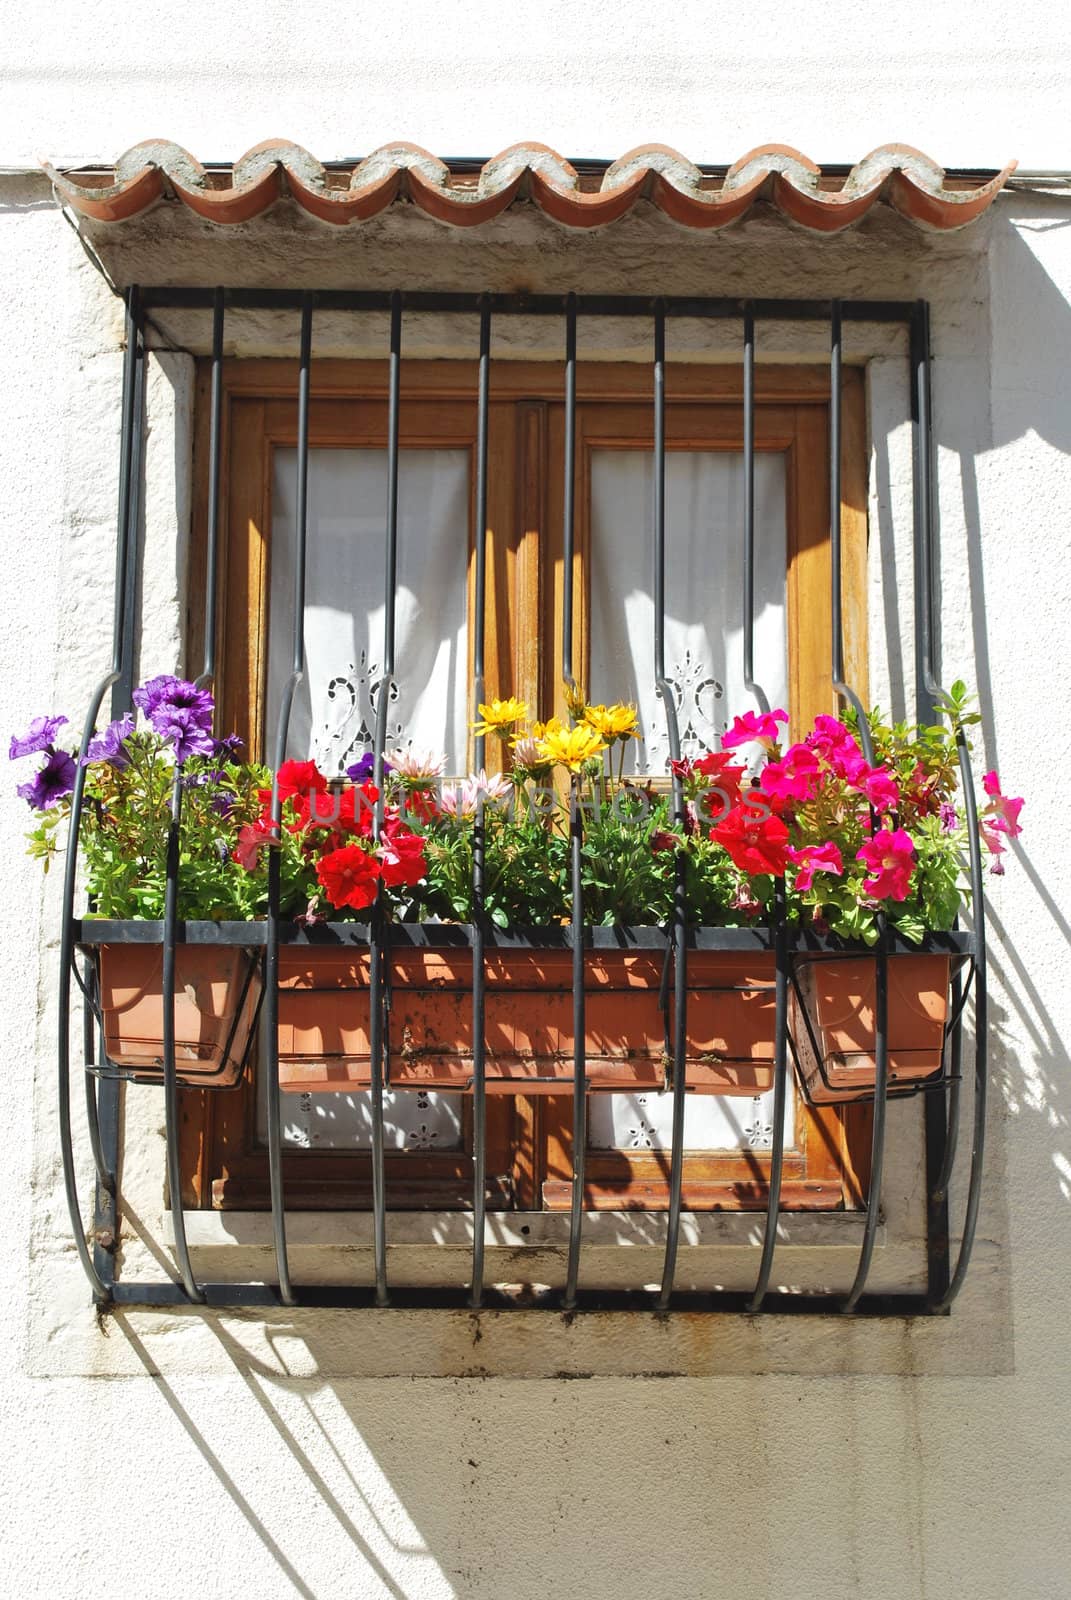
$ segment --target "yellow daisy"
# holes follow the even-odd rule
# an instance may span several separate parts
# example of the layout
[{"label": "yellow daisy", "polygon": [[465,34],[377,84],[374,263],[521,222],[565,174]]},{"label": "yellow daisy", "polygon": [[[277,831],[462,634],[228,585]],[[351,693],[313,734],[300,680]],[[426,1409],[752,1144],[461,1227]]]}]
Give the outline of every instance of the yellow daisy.
[{"label": "yellow daisy", "polygon": [[481,720],[473,723],[472,727],[477,735],[496,734],[504,738],[508,728],[528,718],[528,708],[526,703],[511,697],[505,700],[494,700],[488,703],[481,703],[478,708]]},{"label": "yellow daisy", "polygon": [[606,743],[594,728],[582,724],[570,730],[560,729],[545,733],[539,742],[540,753],[548,760],[566,767],[575,773],[587,762],[596,757],[606,748]]},{"label": "yellow daisy", "polygon": [[557,716],[553,716],[544,722],[533,723],[530,734],[519,733],[512,741],[514,746],[529,738],[535,741],[540,741],[549,735],[568,731],[566,727]]},{"label": "yellow daisy", "polygon": [[608,707],[604,705],[588,706],[584,714],[584,722],[609,743],[627,739],[628,737],[639,738],[638,711],[635,705],[618,703]]}]

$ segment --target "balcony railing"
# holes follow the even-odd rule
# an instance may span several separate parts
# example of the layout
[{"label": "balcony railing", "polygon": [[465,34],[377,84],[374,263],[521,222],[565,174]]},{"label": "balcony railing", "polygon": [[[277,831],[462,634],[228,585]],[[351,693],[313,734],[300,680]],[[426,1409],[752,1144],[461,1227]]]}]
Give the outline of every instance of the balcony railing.
[{"label": "balcony railing", "polygon": [[[281,916],[278,856],[270,856],[267,917],[263,922],[225,925],[180,922],[178,847],[169,852],[163,922],[112,924],[76,917],[77,860],[84,778],[81,767],[72,800],[72,842],[66,862],[59,978],[58,1090],[63,1167],[73,1233],[94,1298],[100,1304],[318,1305],[509,1304],[485,1284],[487,956],[503,937],[480,919],[450,931],[472,960],[472,1253],[469,1279],[452,1290],[396,1289],[388,1278],[388,1206],[384,1161],[384,1096],[389,1084],[383,1017],[392,940],[420,937],[373,914],[367,925],[329,924],[322,936],[365,943],[368,956],[375,1282],[367,1288],[302,1285],[292,1280],[288,1253],[277,1033],[280,949],[307,936]],[[959,734],[959,757],[971,841],[972,931],[934,936],[929,943],[956,958],[941,1072],[922,1093],[926,1157],[926,1292],[867,1293],[880,1216],[889,1092],[888,969],[903,948],[887,930],[876,945],[875,1073],[869,1183],[857,1270],[847,1294],[771,1296],[784,1162],[786,1100],[791,1067],[790,996],[807,942],[786,923],[782,895],[767,930],[690,930],[680,861],[672,917],[664,930],[624,930],[625,937],[648,934],[662,951],[673,1111],[664,1266],[657,1292],[617,1295],[583,1286],[584,1194],[588,1104],[585,1059],[585,954],[610,936],[586,924],[581,880],[584,817],[575,792],[570,815],[572,915],[560,938],[572,956],[573,1066],[573,1152],[568,1257],[564,1289],[540,1302],[556,1310],[641,1303],[664,1313],[680,1305],[716,1310],[880,1314],[944,1314],[961,1288],[971,1255],[981,1189],[986,1086],[986,964],[983,887],[973,784],[965,739]],[[651,325],[654,462],[654,663],[672,760],[681,756],[681,741],[665,654],[666,499],[665,362],[668,319],[713,319],[739,326],[743,369],[743,649],[745,682],[760,709],[769,709],[754,662],[756,327],[771,321],[826,324],[830,333],[830,423],[831,687],[857,713],[864,756],[874,762],[865,709],[845,674],[841,531],[841,359],[844,322],[899,324],[908,331],[913,452],[915,705],[919,720],[931,720],[938,695],[934,579],[936,566],[929,318],[926,302],[754,300],[607,296],[134,288],[127,295],[119,512],[112,659],[91,700],[84,727],[83,756],[108,693],[114,718],[129,710],[133,685],[139,495],[145,448],[146,319],[154,310],[183,307],[212,317],[211,403],[203,683],[214,679],[221,507],[224,330],[227,310],[290,312],[300,317],[294,647],[272,748],[276,771],[284,760],[294,696],[303,676],[310,395],[315,314],[389,312],[388,493],[385,531],[385,663],[374,736],[377,784],[382,777],[389,684],[395,672],[399,435],[403,318],[429,312],[469,316],[478,330],[475,583],[472,693],[484,700],[487,563],[488,427],[493,320],[521,315],[560,319],[565,334],[564,571],[574,570],[577,320],[606,317],[644,319]],[[689,959],[696,947],[750,948],[758,937],[773,952],[775,968],[774,1110],[767,1204],[752,1290],[684,1295],[674,1289],[681,1226]],[[254,950],[264,983],[261,1071],[265,1080],[275,1284],[199,1283],[192,1265],[184,1224],[178,1132],[181,1084],[175,1061],[174,997],[178,946],[224,942]],[[95,1029],[91,968],[79,964],[97,945],[127,939],[162,944],[164,1012],[163,1074],[168,1182],[180,1282],[126,1282],[114,1273],[120,1116],[118,1075],[110,1071]],[[72,1131],[71,979],[86,989],[82,1070],[97,1190],[89,1246],[78,1193]],[[968,993],[974,1004],[974,1096],[965,1215],[953,1253],[947,1202],[962,1116],[962,1029]],[[575,643],[572,585],[565,583],[561,673],[574,683]],[[482,815],[476,818],[473,903],[480,906],[484,866]],[[672,779],[673,812],[684,815],[681,779]],[[176,841],[182,793],[176,782],[171,830]],[[275,783],[271,817],[279,824],[282,803]],[[476,766],[484,763],[483,736],[476,739]]]}]

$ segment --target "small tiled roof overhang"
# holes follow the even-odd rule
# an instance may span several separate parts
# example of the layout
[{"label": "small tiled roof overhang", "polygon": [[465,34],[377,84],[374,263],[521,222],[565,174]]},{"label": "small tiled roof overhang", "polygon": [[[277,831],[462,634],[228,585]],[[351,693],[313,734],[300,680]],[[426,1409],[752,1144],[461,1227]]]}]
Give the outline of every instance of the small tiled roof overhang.
[{"label": "small tiled roof overhang", "polygon": [[385,146],[363,160],[325,166],[299,146],[275,139],[257,146],[230,167],[206,168],[173,142],[150,140],[132,148],[110,169],[62,173],[43,163],[59,194],[82,216],[112,224],[137,215],[169,194],[200,215],[222,225],[248,222],[289,193],[309,214],[334,225],[366,220],[403,197],[444,223],[466,228],[491,220],[517,200],[529,199],[562,225],[593,228],[618,219],[644,197],[674,221],[693,229],[719,228],[743,216],[758,199],[770,201],[788,217],[811,230],[832,234],[859,220],[878,201],[886,201],[915,222],[940,230],[963,227],[987,209],[1014,169],[1014,161],[997,174],[950,177],[928,157],[905,145],[882,146],[849,170],[825,171],[793,148],[771,144],[752,151],[727,169],[701,169],[664,145],[641,146],[605,168],[584,173],[545,145],[518,143],[485,163],[448,164],[409,142]]}]

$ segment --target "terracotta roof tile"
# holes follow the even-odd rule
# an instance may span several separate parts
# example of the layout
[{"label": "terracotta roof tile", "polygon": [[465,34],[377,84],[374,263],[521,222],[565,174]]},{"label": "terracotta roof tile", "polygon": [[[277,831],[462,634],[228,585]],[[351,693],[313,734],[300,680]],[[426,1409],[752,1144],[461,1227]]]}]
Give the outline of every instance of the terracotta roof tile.
[{"label": "terracotta roof tile", "polygon": [[887,145],[871,153],[844,177],[833,177],[790,146],[766,145],[750,152],[720,176],[711,176],[668,147],[645,144],[614,162],[592,183],[581,178],[574,166],[546,145],[516,144],[482,165],[476,174],[460,174],[420,147],[405,142],[385,146],[350,167],[328,169],[300,146],[269,139],[246,153],[230,168],[208,170],[176,144],[154,139],[131,148],[110,171],[62,173],[43,163],[60,196],[82,215],[106,223],[123,222],[168,194],[215,223],[232,224],[250,221],[288,193],[310,214],[333,225],[367,220],[403,196],[441,222],[460,227],[476,226],[495,217],[518,199],[528,199],[561,224],[576,228],[597,227],[620,218],[643,196],[676,222],[691,228],[719,228],[743,216],[757,199],[767,199],[797,223],[816,232],[835,232],[856,222],[878,201],[886,201],[916,222],[941,231],[966,225],[987,209],[1015,167],[1014,161],[993,178],[948,180],[943,169],[909,145]]}]

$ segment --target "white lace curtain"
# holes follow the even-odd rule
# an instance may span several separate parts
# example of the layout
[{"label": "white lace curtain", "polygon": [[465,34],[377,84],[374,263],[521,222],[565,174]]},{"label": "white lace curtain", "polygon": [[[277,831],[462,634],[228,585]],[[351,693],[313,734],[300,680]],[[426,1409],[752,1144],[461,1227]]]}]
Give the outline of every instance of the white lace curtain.
[{"label": "white lace curtain", "polygon": [[[717,748],[716,738],[737,713],[758,708],[743,679],[743,462],[739,453],[674,451],[666,459],[666,666],[677,693],[677,711],[685,755]],[[653,533],[652,520],[654,458],[651,452],[596,449],[591,460],[591,660],[589,698],[597,702],[631,701],[639,705],[642,744],[631,743],[625,770],[665,773],[668,754],[665,714],[654,687]],[[773,705],[787,705],[785,472],[782,454],[759,454],[755,466],[755,663],[757,678]]]},{"label": "white lace curtain", "polygon": [[[307,669],[293,707],[287,753],[299,759],[313,757],[325,772],[339,773],[371,748],[383,654],[387,455],[384,449],[313,449],[309,458],[305,630]],[[396,621],[396,681],[388,712],[388,744],[403,740],[446,752],[451,772],[465,768],[468,664],[465,610],[469,541],[469,456],[466,450],[405,450],[400,471]],[[295,556],[296,450],[274,452],[268,730],[273,741],[282,690],[290,670]]]}]

